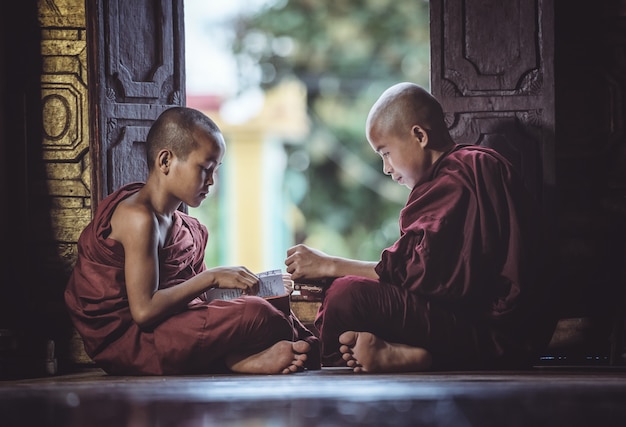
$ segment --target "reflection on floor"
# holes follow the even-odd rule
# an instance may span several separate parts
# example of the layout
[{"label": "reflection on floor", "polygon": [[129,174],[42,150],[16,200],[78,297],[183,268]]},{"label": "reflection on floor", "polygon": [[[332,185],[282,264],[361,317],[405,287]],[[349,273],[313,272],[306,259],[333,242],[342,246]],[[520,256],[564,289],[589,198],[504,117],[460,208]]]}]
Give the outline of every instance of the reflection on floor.
[{"label": "reflection on floor", "polygon": [[274,376],[233,375],[157,377],[111,377],[98,370],[54,377],[0,382],[0,426],[135,426],[267,426],[278,427],[367,425],[372,426],[608,426],[626,426],[626,369],[536,369],[517,372],[455,372],[449,373],[357,375],[346,369],[325,368],[320,371]]}]

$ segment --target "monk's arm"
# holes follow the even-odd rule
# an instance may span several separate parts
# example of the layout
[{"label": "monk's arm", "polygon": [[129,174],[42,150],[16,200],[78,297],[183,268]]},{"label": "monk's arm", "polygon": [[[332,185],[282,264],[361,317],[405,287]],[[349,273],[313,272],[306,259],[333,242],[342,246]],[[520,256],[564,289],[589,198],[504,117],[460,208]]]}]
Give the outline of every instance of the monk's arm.
[{"label": "monk's arm", "polygon": [[354,275],[373,279],[377,280],[379,277],[375,270],[376,262],[364,261],[332,256],[334,257],[329,257],[329,271],[331,275],[327,276],[332,278],[350,275]]},{"label": "monk's arm", "polygon": [[287,266],[287,272],[291,273],[293,280],[319,280],[340,277],[348,275],[355,275],[377,280],[379,277],[375,270],[377,262],[363,261],[328,255],[318,250],[309,247],[301,244],[290,248],[287,252],[287,257],[285,263]]},{"label": "monk's arm", "polygon": [[154,324],[183,309],[187,303],[208,289],[216,287],[241,289],[245,292],[253,294],[258,291],[258,278],[244,267],[221,267],[207,270],[175,286],[159,289],[159,270],[158,247],[159,236],[158,225],[151,215],[133,212],[123,215],[124,221],[112,222],[115,232],[114,237],[124,246],[125,258],[125,279],[129,305],[133,320],[141,327],[146,327]]},{"label": "monk's arm", "polygon": [[243,267],[220,267],[207,270],[178,285],[163,289],[156,290],[148,299],[146,294],[135,303],[129,294],[129,303],[133,318],[138,325],[142,327],[149,326],[156,323],[185,308],[191,300],[207,290],[213,288],[221,288],[240,289],[246,294],[252,295],[258,293],[258,278]]}]

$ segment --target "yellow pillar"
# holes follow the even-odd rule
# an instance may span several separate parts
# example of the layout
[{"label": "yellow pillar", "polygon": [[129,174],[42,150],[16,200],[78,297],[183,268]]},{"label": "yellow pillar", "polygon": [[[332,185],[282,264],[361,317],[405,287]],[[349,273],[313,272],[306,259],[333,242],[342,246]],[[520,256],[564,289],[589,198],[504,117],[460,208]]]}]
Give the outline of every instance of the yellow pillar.
[{"label": "yellow pillar", "polygon": [[246,266],[254,272],[259,272],[265,268],[262,251],[263,243],[263,219],[264,189],[262,184],[263,180],[263,168],[269,166],[262,163],[264,144],[262,139],[264,134],[257,130],[249,128],[243,129],[231,129],[228,135],[227,148],[228,166],[226,170],[228,173],[222,187],[229,192],[228,197],[224,198],[227,202],[227,223],[225,227],[229,250],[228,259],[232,262]]},{"label": "yellow pillar", "polygon": [[243,265],[256,273],[269,269],[284,268],[283,262],[286,248],[282,246],[284,236],[278,228],[279,216],[287,214],[282,193],[282,175],[285,165],[285,154],[281,141],[287,139],[291,141],[302,139],[309,131],[306,107],[306,89],[299,81],[286,82],[266,93],[263,106],[258,114],[244,123],[234,124],[224,120],[216,106],[207,109],[188,101],[188,106],[201,109],[217,122],[226,140],[226,155],[218,186],[220,194],[219,200],[221,213],[219,226],[219,241],[209,241],[210,245],[218,244],[223,265]]}]

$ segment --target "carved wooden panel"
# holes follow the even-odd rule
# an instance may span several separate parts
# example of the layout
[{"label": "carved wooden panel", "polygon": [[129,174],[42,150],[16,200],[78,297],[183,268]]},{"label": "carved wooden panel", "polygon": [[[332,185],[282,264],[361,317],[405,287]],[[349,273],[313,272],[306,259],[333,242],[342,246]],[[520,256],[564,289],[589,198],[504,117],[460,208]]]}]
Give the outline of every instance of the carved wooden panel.
[{"label": "carved wooden panel", "polygon": [[131,2],[120,0],[97,0],[90,14],[94,21],[93,50],[96,54],[93,58],[94,77],[97,81],[97,89],[93,103],[98,119],[94,139],[96,149],[93,157],[97,167],[95,203],[116,189],[128,182],[145,180],[147,173],[143,143],[152,122],[165,109],[173,105],[183,105],[185,97],[184,80],[183,17],[182,0],[135,0]]},{"label": "carved wooden panel", "polygon": [[[451,132],[457,141],[492,146],[510,158],[521,172],[527,185],[543,201],[557,239],[554,257],[555,283],[559,288],[559,306],[554,308],[561,317],[592,317],[601,322],[611,322],[616,309],[625,306],[623,261],[626,251],[626,141],[624,133],[626,87],[626,0],[616,0],[592,4],[582,0],[547,0],[504,2],[493,0],[431,0],[431,91],[442,101]],[[606,339],[608,328],[604,327],[604,336],[595,337],[596,343]]]},{"label": "carved wooden panel", "polygon": [[459,143],[472,143],[491,146],[506,155],[520,171],[526,183],[539,199],[549,201],[549,192],[554,184],[554,169],[550,166],[553,155],[554,123],[552,62],[543,58],[550,58],[553,47],[552,26],[552,0],[540,0],[536,2],[502,2],[498,0],[432,0],[431,4],[431,80],[432,92],[441,102],[447,114],[447,121],[452,135]]},{"label": "carved wooden panel", "polygon": [[524,92],[530,88],[523,86],[522,81],[531,80],[536,77],[538,65],[540,61],[540,51],[532,48],[535,43],[535,36],[538,32],[538,11],[535,3],[530,1],[514,2],[503,2],[499,0],[465,0],[445,2],[444,11],[446,18],[443,28],[443,39],[453,43],[447,43],[442,53],[444,66],[442,70],[443,77],[456,87],[464,96],[483,93],[506,94],[512,95],[516,92]]}]

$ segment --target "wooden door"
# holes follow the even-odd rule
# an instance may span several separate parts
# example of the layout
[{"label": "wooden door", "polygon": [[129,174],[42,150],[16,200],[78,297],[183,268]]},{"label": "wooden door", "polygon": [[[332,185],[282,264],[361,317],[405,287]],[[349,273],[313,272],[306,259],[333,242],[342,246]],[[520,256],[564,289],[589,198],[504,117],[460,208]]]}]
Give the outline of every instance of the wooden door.
[{"label": "wooden door", "polygon": [[91,68],[92,96],[91,103],[92,115],[95,119],[91,146],[94,176],[92,198],[94,209],[100,200],[126,183],[145,180],[147,176],[144,142],[150,126],[162,111],[174,105],[185,105],[184,42],[183,0],[98,0],[94,2],[88,2],[91,34]]},{"label": "wooden door", "polygon": [[553,9],[552,0],[505,2],[498,0],[471,0],[455,1],[431,0],[431,82],[433,94],[442,102],[452,134],[457,142],[479,144],[492,147],[506,155],[520,171],[526,183],[539,200],[549,203],[554,185],[554,127],[553,42]]},{"label": "wooden door", "polygon": [[604,357],[607,353],[609,331],[614,330],[613,347],[623,339],[618,330],[623,324],[625,284],[623,265],[626,236],[626,150],[623,101],[626,97],[625,46],[626,0],[610,0],[591,5],[583,0],[548,0],[505,2],[497,0],[431,0],[431,81],[433,94],[442,101],[451,132],[457,141],[492,146],[510,158],[520,171],[527,185],[543,204],[555,239],[553,266],[558,295],[554,309],[560,317],[586,319],[584,325],[572,323],[585,336],[571,336],[577,342],[592,341],[580,356]]}]

